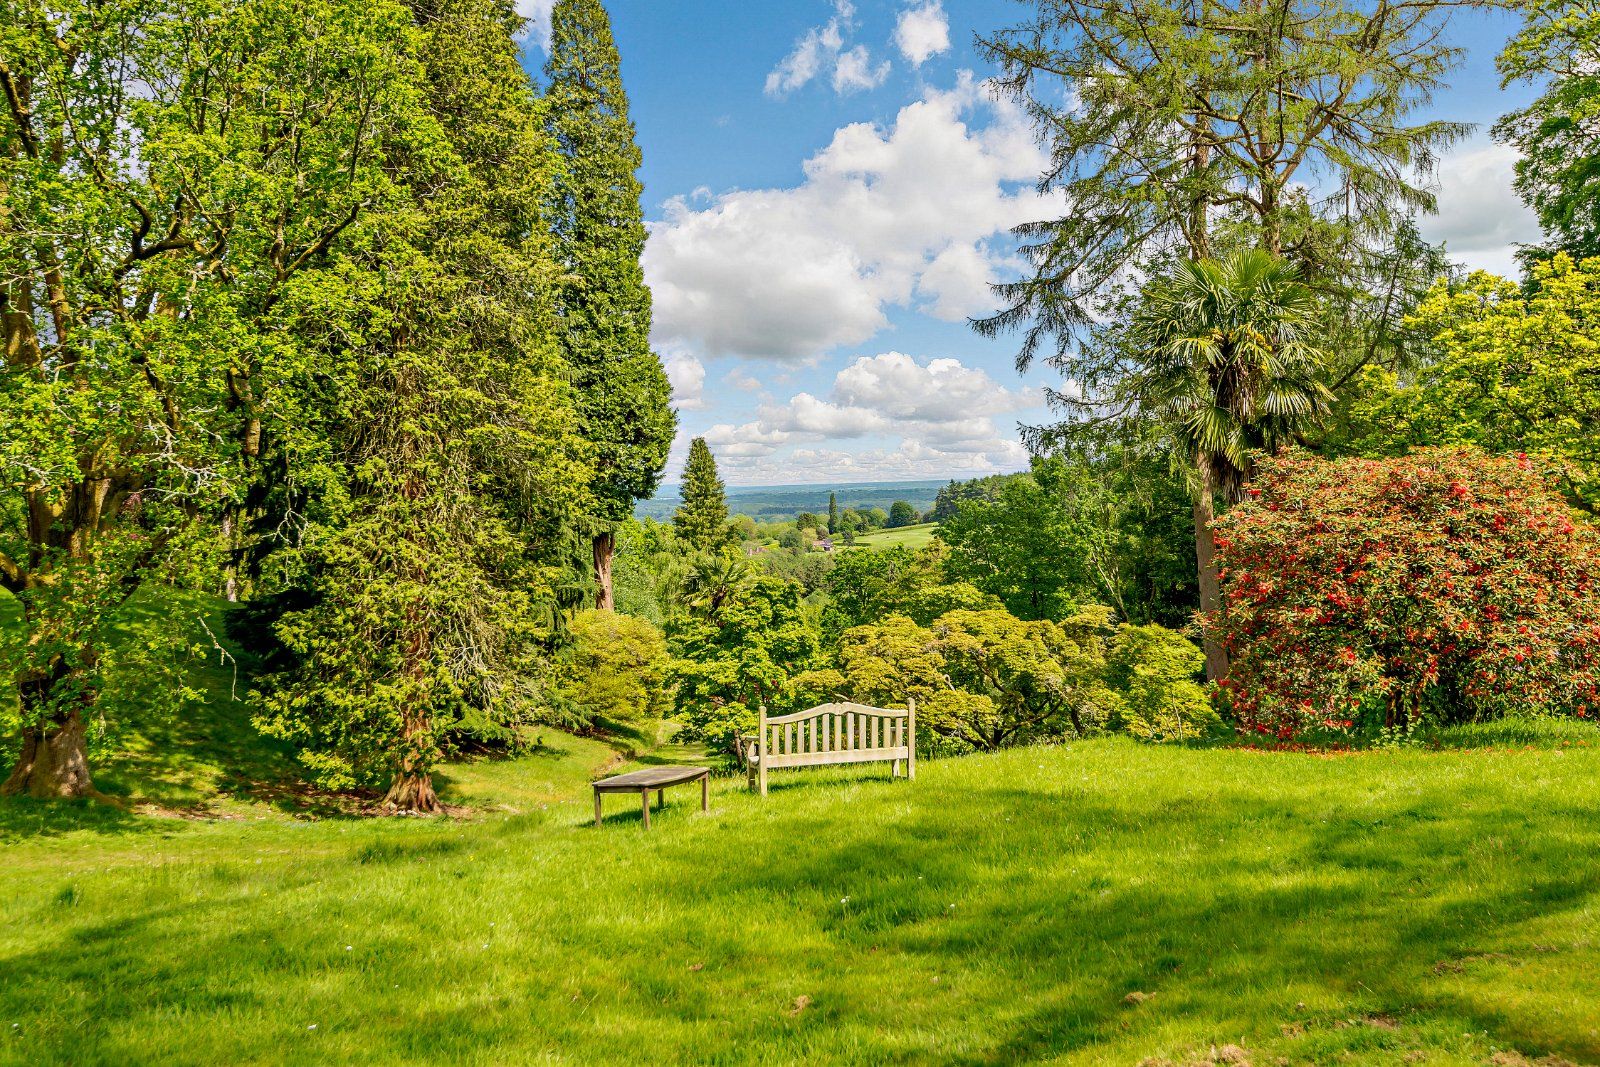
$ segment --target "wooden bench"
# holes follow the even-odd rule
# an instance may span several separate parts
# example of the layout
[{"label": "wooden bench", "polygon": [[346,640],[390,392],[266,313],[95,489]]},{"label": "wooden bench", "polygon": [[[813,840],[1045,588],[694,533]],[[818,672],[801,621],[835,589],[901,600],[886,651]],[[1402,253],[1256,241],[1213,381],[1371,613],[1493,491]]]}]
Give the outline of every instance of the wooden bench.
[{"label": "wooden bench", "polygon": [[709,768],[688,766],[660,766],[640,770],[593,782],[595,814],[595,824],[598,828],[602,823],[602,796],[606,793],[625,793],[638,792],[641,798],[642,822],[645,829],[650,829],[650,812],[649,795],[652,790],[656,791],[658,805],[665,805],[664,787],[687,783],[698,780],[702,785],[702,811],[708,810],[709,790]]},{"label": "wooden bench", "polygon": [[915,778],[915,701],[909,701],[905,710],[886,709],[846,702],[826,704],[784,716],[769,717],[765,706],[761,707],[757,735],[740,737],[751,786],[766,796],[770,769],[886,761],[892,762],[891,776],[899,775],[903,762],[907,779]]}]

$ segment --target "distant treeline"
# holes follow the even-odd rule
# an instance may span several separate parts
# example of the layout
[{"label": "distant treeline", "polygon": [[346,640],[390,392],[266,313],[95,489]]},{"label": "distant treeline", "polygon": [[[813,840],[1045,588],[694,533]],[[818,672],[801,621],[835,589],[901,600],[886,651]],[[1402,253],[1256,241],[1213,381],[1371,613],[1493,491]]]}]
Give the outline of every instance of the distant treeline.
[{"label": "distant treeline", "polygon": [[[861,511],[878,508],[888,511],[896,501],[907,501],[920,513],[934,509],[936,502],[948,487],[944,481],[887,482],[785,487],[731,487],[726,490],[728,508],[732,515],[746,515],[758,521],[792,520],[804,512],[827,514],[830,494],[836,496],[838,508]],[[681,503],[678,487],[662,489],[652,500],[639,502],[635,508],[635,517],[664,521],[671,518]]]}]

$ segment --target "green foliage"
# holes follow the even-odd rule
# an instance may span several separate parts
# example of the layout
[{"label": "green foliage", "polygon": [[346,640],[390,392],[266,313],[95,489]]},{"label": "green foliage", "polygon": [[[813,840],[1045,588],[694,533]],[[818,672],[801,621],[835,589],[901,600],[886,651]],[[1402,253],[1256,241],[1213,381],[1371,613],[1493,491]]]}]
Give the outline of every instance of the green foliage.
[{"label": "green foliage", "polygon": [[[799,547],[767,552],[756,557],[756,563],[769,574],[798,582],[808,599],[825,588],[838,555],[813,551],[803,545]],[[806,535],[796,532],[796,536],[803,541]]]},{"label": "green foliage", "polygon": [[1139,369],[1117,385],[1118,399],[1172,428],[1182,457],[1194,457],[1202,481],[1201,492],[1217,491],[1237,500],[1248,468],[1247,454],[1253,448],[1276,450],[1325,413],[1332,395],[1320,379],[1323,362],[1316,298],[1289,263],[1262,252],[1245,252],[1221,260],[1185,261],[1144,288],[1142,304],[1124,328],[1114,327],[1104,336],[1114,347],[1137,355]]},{"label": "green foliage", "polygon": [[[542,218],[555,168],[535,96],[518,63],[513,16],[492,0],[450,0],[434,9],[419,43],[428,93],[442,124],[432,158],[411,166],[414,202],[383,218],[392,227],[384,244],[355,251],[345,269],[363,287],[336,295],[338,316],[326,335],[304,320],[302,332],[353,363],[350,373],[319,393],[329,458],[317,477],[340,488],[280,564],[311,602],[277,622],[289,661],[263,679],[262,729],[295,744],[316,781],[331,788],[387,785],[392,808],[436,809],[428,774],[450,729],[470,723],[478,734],[531,718],[563,578],[557,553],[588,476],[565,375],[551,339],[550,286],[556,272]],[[366,315],[390,326],[356,336],[341,326]]]},{"label": "green foliage", "polygon": [[1033,478],[1064,512],[1067,528],[1075,534],[1071,549],[1081,557],[1064,565],[1086,576],[1098,601],[1112,605],[1124,620],[1135,624],[1156,623],[1171,627],[1187,625],[1197,604],[1192,498],[1184,478],[1162,452],[1162,442],[1145,427],[1121,427],[1144,432],[1064,445],[1055,455],[1034,462]]},{"label": "green foliage", "polygon": [[809,666],[817,651],[817,634],[801,605],[802,591],[798,584],[771,577],[751,575],[714,602],[707,596],[706,609],[684,623],[673,636],[679,652],[671,674],[676,686],[676,711],[683,722],[685,739],[701,742],[732,760],[738,756],[738,735],[754,731],[757,712],[762,703],[775,708],[787,697],[791,676]]},{"label": "green foliage", "polygon": [[1010,612],[1024,619],[1060,618],[1071,613],[1087,591],[1088,577],[1083,566],[1091,531],[1068,514],[1032,476],[1006,479],[993,500],[973,499],[958,504],[955,514],[940,524],[937,537],[950,548],[944,568],[951,580],[964,582],[998,598]]},{"label": "green foliage", "polygon": [[[1397,19],[1388,7],[1342,1],[1304,10],[1291,0],[1224,0],[1198,7],[1180,0],[1140,0],[1114,5],[1078,5],[1036,0],[1025,20],[982,41],[986,56],[1001,67],[1000,88],[1029,111],[1051,161],[1040,188],[1059,193],[1069,211],[1016,229],[1033,272],[998,289],[1004,310],[978,325],[987,334],[1024,330],[1019,363],[1027,366],[1042,350],[1059,358],[1068,381],[1087,384],[1077,401],[1094,408],[1100,391],[1073,341],[1128,272],[1157,268],[1173,253],[1199,259],[1247,247],[1293,255],[1308,277],[1342,291],[1366,251],[1391,239],[1403,219],[1433,203],[1424,176],[1437,151],[1468,131],[1462,124],[1412,118],[1460,55],[1441,35],[1452,2],[1419,0]],[[1320,186],[1315,200],[1301,191],[1315,173]],[[1324,91],[1331,78],[1341,90]]]},{"label": "green foliage", "polygon": [[660,718],[670,709],[670,695],[666,682],[670,661],[666,641],[661,632],[647,621],[608,611],[586,611],[574,616],[569,625],[569,645],[557,656],[552,681],[561,709],[573,716],[572,725],[589,728],[610,723]]},{"label": "green foliage", "polygon": [[1533,0],[1518,7],[1526,22],[1497,59],[1504,83],[1529,82],[1541,85],[1542,91],[1531,103],[1508,114],[1493,129],[1497,138],[1518,148],[1515,188],[1536,214],[1554,251],[1564,251],[1576,257],[1600,256],[1600,144],[1595,133],[1600,107],[1600,12],[1591,0]]},{"label": "green foliage", "polygon": [[1218,543],[1226,575],[1226,612],[1206,620],[1231,650],[1234,670],[1224,685],[1242,729],[1289,738],[1306,729],[1349,727],[1366,711],[1381,716],[1381,725],[1403,729],[1427,711],[1451,722],[1538,710],[1592,718],[1600,708],[1600,536],[1572,513],[1528,457],[1492,458],[1471,450],[1424,449],[1400,459],[1321,461],[1297,454],[1264,460],[1256,498],[1218,521]]},{"label": "green foliage", "polygon": [[935,697],[926,716],[927,727],[953,742],[981,749],[993,749],[1027,740],[1053,738],[1069,732],[1079,737],[1104,722],[1111,703],[1102,681],[1109,610],[1089,606],[1060,622],[1020,620],[1001,610],[951,612],[935,620],[930,630],[945,661],[946,673],[956,691],[969,695],[943,703]]},{"label": "green foliage", "polygon": [[678,538],[689,547],[702,551],[715,551],[728,544],[732,537],[724,487],[718,473],[714,458],[703,437],[696,437],[691,443],[681,488],[682,503],[673,517],[673,525]]},{"label": "green foliage", "polygon": [[885,525],[889,528],[894,529],[917,524],[919,520],[919,516],[914,506],[908,502],[902,500],[894,502],[890,509]]},{"label": "green foliage", "polygon": [[1438,283],[1416,310],[1410,324],[1431,339],[1436,357],[1401,386],[1392,376],[1374,371],[1364,382],[1364,399],[1352,406],[1352,449],[1372,455],[1390,454],[1420,445],[1472,445],[1493,452],[1540,452],[1564,459],[1563,487],[1591,513],[1600,512],[1600,257],[1577,263],[1563,253],[1532,265],[1526,288],[1479,271],[1460,284]]},{"label": "green foliage", "polygon": [[1020,620],[1001,609],[947,611],[926,627],[903,615],[892,615],[879,623],[851,628],[840,638],[837,671],[815,672],[797,679],[796,687],[810,694],[833,690],[854,699],[891,707],[916,699],[919,724],[938,748],[955,751],[990,750],[1012,744],[1082,734],[1104,721],[1116,702],[1102,682],[1110,614],[1103,608],[1089,608],[1062,622]]},{"label": "green foliage", "polygon": [[1136,626],[1120,625],[1107,658],[1106,683],[1120,699],[1113,716],[1113,725],[1140,739],[1155,742],[1180,742],[1198,739],[1216,731],[1223,724],[1205,690],[1197,682],[1204,665],[1203,652],[1185,637],[1157,625]]},{"label": "green foliage", "polygon": [[987,476],[960,482],[953,480],[939,489],[929,520],[941,523],[955,516],[960,503],[970,500],[997,500],[1004,486],[1018,475],[1005,474]]},{"label": "green foliage", "polygon": [[642,187],[636,175],[642,161],[620,75],[620,61],[608,18],[600,0],[556,0],[551,13],[551,39],[545,71],[547,125],[563,163],[557,177],[550,210],[562,276],[557,293],[562,351],[573,375],[583,436],[595,450],[596,519],[602,524],[617,524],[630,517],[634,500],[648,498],[658,486],[676,428],[669,383],[658,356],[649,348],[651,302],[640,262],[645,236],[640,203]]},{"label": "green foliage", "polygon": [[[351,253],[374,246],[378,217],[399,237],[412,225],[400,170],[436,173],[442,132],[424,104],[413,15],[402,3],[268,0],[45,4],[10,5],[0,32],[8,105],[0,110],[0,321],[3,325],[0,438],[0,583],[20,597],[39,651],[24,669],[24,719],[48,738],[96,717],[113,726],[110,707],[97,712],[105,615],[148,581],[200,581],[214,563],[196,526],[243,495],[267,434],[293,438],[302,411],[294,388],[309,377],[339,377],[350,368],[292,325],[309,306],[334,307],[373,280],[349,269]],[[358,337],[386,320],[332,315],[327,329]]]},{"label": "green foliage", "polygon": [[941,544],[920,551],[897,545],[878,551],[856,551],[837,553],[824,585],[830,596],[822,617],[823,632],[833,639],[851,627],[875,623],[893,614],[904,614],[925,625],[936,617],[956,608],[987,609],[1001,606],[997,598],[967,583],[949,581],[946,572],[946,552]]}]

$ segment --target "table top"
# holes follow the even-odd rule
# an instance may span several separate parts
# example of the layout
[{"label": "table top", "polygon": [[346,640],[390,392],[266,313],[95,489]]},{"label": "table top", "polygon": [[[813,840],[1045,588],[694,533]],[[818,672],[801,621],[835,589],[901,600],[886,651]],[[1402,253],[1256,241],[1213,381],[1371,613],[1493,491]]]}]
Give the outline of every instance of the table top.
[{"label": "table top", "polygon": [[592,785],[598,791],[622,791],[655,788],[688,782],[709,774],[709,768],[690,766],[659,766],[644,769],[596,781]]}]

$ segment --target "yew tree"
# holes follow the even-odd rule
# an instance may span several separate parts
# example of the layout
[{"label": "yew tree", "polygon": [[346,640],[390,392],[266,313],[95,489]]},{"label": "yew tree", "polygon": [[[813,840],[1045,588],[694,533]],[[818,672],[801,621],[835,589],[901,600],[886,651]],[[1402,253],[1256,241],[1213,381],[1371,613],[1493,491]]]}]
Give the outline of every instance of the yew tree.
[{"label": "yew tree", "polygon": [[1215,523],[1226,605],[1204,621],[1233,659],[1223,690],[1242,730],[1290,738],[1309,728],[1346,728],[1367,715],[1389,727],[1404,728],[1424,712],[1454,719],[1494,717],[1513,710],[1593,716],[1600,703],[1600,536],[1588,522],[1576,517],[1552,485],[1552,472],[1525,454],[1496,457],[1471,449],[1421,449],[1401,458],[1325,461],[1297,452],[1265,460],[1247,500]]},{"label": "yew tree", "polygon": [[341,273],[365,284],[325,290],[293,325],[326,366],[346,369],[322,389],[330,398],[317,429],[333,458],[318,469],[302,462],[295,476],[329,484],[300,545],[281,554],[275,565],[291,572],[309,604],[276,622],[287,665],[262,679],[262,730],[295,743],[302,762],[321,786],[382,788],[388,811],[431,812],[441,808],[430,778],[448,733],[469,717],[501,727],[527,715],[541,643],[548,640],[560,569],[559,548],[588,478],[564,365],[556,350],[550,294],[556,272],[544,217],[555,161],[535,89],[518,62],[518,18],[497,0],[415,0],[420,83],[439,136],[392,158],[410,196],[371,219],[382,240],[348,250]]}]

